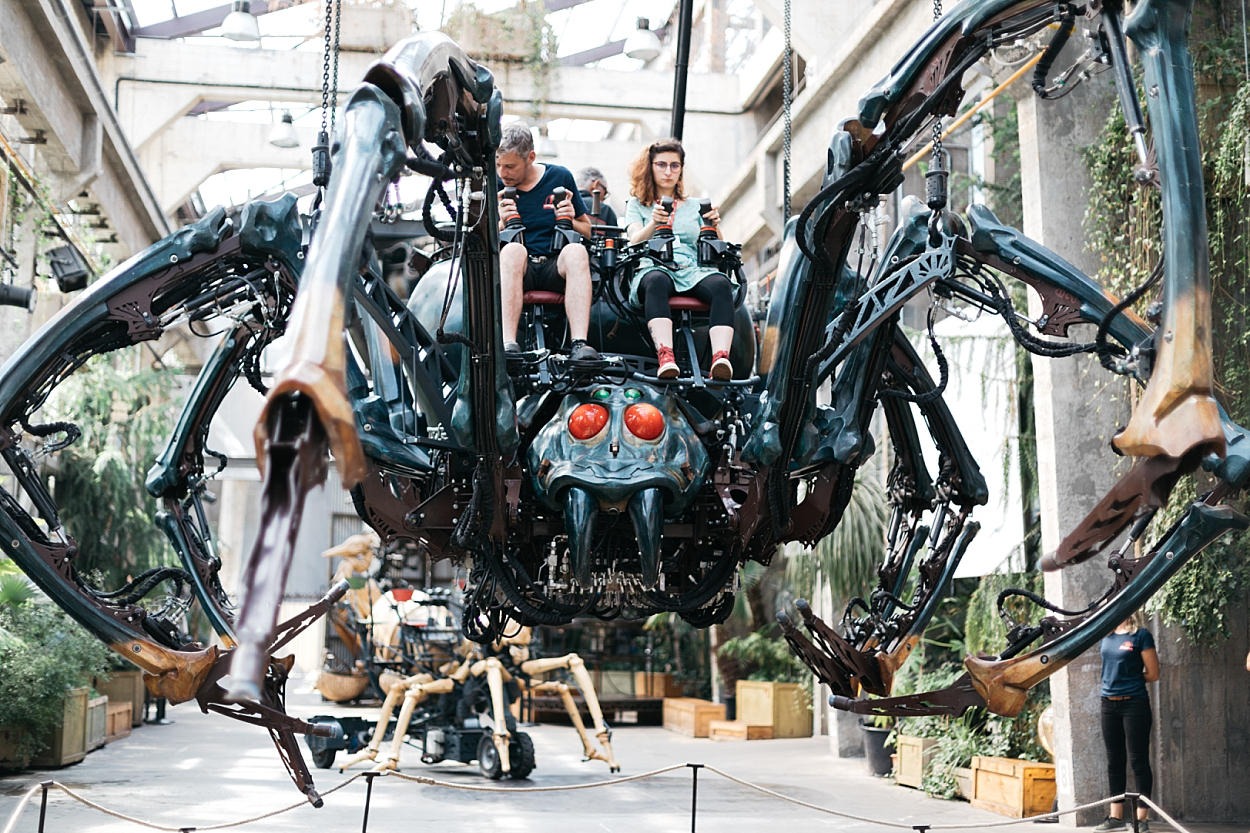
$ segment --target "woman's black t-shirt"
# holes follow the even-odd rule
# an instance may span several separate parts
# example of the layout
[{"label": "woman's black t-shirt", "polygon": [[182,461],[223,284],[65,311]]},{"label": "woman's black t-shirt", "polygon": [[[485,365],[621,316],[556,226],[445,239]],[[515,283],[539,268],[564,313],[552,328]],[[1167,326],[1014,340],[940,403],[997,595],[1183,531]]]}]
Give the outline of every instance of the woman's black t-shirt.
[{"label": "woman's black t-shirt", "polygon": [[1112,633],[1103,638],[1100,645],[1102,668],[1100,695],[1104,697],[1135,696],[1147,696],[1142,655],[1143,650],[1155,648],[1153,636],[1146,628],[1140,628],[1130,634]]}]

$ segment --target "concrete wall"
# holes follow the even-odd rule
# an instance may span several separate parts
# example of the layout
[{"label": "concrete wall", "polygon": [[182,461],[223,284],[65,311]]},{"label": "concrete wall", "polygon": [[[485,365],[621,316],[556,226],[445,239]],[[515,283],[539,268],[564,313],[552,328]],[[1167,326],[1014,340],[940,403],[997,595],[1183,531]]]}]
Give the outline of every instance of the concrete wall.
[{"label": "concrete wall", "polygon": [[[1182,640],[1179,631],[1152,623],[1162,666],[1161,682],[1151,687],[1156,725],[1152,737],[1155,801],[1176,817],[1194,821],[1245,821],[1250,814],[1250,746],[1246,728],[1250,721],[1250,697],[1243,662],[1249,639],[1244,604],[1234,615],[1233,639],[1200,649]],[[1108,376],[1091,357],[1059,360],[1033,358],[1043,549],[1048,552],[1083,518],[1127,467],[1129,461],[1115,457],[1108,446],[1111,436],[1128,418],[1127,385]],[[1089,179],[1080,151],[1093,142],[1115,98],[1110,80],[1103,77],[1087,83],[1059,102],[1045,102],[1030,96],[1019,104],[1025,231],[1092,275],[1100,266],[1098,253],[1086,250],[1081,222],[1085,212]],[[1055,751],[1061,810],[1108,797],[1106,764],[1100,732],[1098,691],[1101,665],[1096,647],[1050,679],[1056,715]],[[1113,580],[1104,556],[1046,576],[1046,597],[1067,609],[1080,609],[1102,594]],[[1103,818],[1104,809],[1081,812],[1076,822],[1089,825]],[[1088,340],[1094,328],[1074,337]]]}]

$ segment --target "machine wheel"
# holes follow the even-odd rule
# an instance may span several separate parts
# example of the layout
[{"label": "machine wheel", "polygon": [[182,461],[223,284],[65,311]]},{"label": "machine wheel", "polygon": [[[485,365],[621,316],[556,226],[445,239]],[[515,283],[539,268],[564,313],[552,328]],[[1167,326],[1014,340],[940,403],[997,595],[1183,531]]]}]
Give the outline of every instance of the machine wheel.
[{"label": "machine wheel", "polygon": [[493,733],[489,731],[484,731],[478,744],[477,757],[482,775],[492,780],[497,780],[503,777],[502,762],[493,741]]},{"label": "machine wheel", "polygon": [[534,745],[529,735],[518,731],[513,735],[509,748],[511,761],[511,769],[509,776],[513,779],[525,779],[532,772],[536,765]]},{"label": "machine wheel", "polygon": [[316,749],[310,750],[310,756],[315,766],[320,769],[331,769],[336,756],[337,750],[332,748],[327,749]]}]

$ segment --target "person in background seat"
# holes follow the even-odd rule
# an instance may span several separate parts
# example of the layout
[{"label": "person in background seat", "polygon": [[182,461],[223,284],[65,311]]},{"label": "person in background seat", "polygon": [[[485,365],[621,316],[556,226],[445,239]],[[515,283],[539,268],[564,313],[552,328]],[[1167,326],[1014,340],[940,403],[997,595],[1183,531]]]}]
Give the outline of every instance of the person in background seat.
[{"label": "person in background seat", "polygon": [[[719,222],[719,212],[713,207],[701,218],[698,202],[688,199],[683,185],[685,151],[678,139],[666,139],[647,146],[633,164],[631,172],[631,195],[625,210],[626,233],[631,245],[651,239],[660,228],[673,234],[672,261],[666,264],[650,258],[642,258],[631,285],[631,299],[642,306],[659,364],[657,375],[666,379],[677,378],[679,371],[673,348],[673,327],[669,298],[675,294],[691,295],[709,304],[710,339],[713,353],[710,377],[725,382],[734,376],[729,354],[733,338],[734,285],[728,277],[714,268],[699,266],[696,245],[701,226],[707,224],[714,229]],[[661,205],[664,197],[672,199],[671,213]]]},{"label": "person in background seat", "polygon": [[601,205],[598,214],[594,213],[592,208],[589,216],[592,224],[600,224],[612,226],[617,226],[618,222],[617,216],[613,208],[606,202],[609,192],[605,177],[597,167],[587,167],[580,170],[576,177],[578,189],[584,204],[591,207],[597,190]]},{"label": "person in background seat", "polygon": [[[587,343],[592,287],[588,252],[583,245],[565,245],[553,254],[552,247],[557,220],[568,220],[579,234],[589,237],[590,223],[571,173],[560,165],[537,163],[531,131],[524,124],[512,124],[505,128],[496,155],[497,174],[503,185],[517,189],[515,199],[499,197],[500,231],[510,219],[518,214],[524,227],[524,244],[509,241],[500,250],[502,327],[505,352],[520,352],[517,330],[522,309],[524,290],[542,290],[563,293],[571,343],[569,359],[576,361],[597,360],[598,352]],[[570,194],[557,205],[552,192],[560,186]]]}]

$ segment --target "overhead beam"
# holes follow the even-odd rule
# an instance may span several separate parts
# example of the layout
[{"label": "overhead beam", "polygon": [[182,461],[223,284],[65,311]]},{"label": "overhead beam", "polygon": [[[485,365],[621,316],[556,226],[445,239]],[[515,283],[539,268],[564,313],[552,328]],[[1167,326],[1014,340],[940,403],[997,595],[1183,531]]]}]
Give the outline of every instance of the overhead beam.
[{"label": "overhead beam", "polygon": [[[131,34],[137,38],[172,39],[195,35],[221,26],[225,18],[233,9],[232,3],[185,15],[181,15],[159,23],[134,29]],[[269,0],[250,0],[249,10],[255,17],[268,13],[273,5],[278,8],[285,8],[295,4],[288,2],[270,3]]]},{"label": "overhead beam", "polygon": [[16,118],[23,132],[44,138],[37,148],[35,172],[49,188],[54,201],[61,204],[84,189],[100,190],[101,209],[115,222],[130,251],[114,251],[125,255],[169,233],[168,223],[118,121],[96,69],[93,51],[82,33],[93,31],[85,9],[70,0],[0,0],[0,32],[4,33],[2,48],[5,61],[0,64],[0,95],[9,101],[20,99],[26,102],[26,112]]}]

